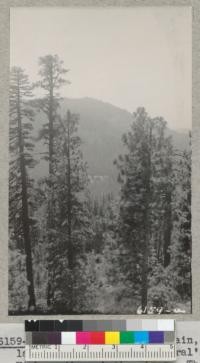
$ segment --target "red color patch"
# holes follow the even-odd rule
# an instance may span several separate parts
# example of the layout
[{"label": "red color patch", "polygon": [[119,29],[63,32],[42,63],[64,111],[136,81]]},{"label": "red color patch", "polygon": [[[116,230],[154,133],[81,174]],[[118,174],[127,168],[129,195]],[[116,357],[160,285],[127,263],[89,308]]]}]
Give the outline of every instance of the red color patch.
[{"label": "red color patch", "polygon": [[105,333],[103,332],[91,332],[91,337],[90,335],[91,343],[92,344],[105,344]]}]

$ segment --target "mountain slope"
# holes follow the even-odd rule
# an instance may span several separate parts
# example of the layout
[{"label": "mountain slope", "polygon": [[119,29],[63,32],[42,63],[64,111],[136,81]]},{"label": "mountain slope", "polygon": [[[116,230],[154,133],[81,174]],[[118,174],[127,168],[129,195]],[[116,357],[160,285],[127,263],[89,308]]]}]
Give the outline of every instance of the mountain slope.
[{"label": "mountain slope", "polygon": [[88,98],[81,99],[65,99],[62,103],[61,107],[62,113],[66,112],[68,108],[73,112],[80,114],[79,131],[80,137],[82,138],[83,144],[83,152],[89,166],[89,172],[93,175],[111,175],[113,172],[113,161],[122,150],[121,137],[123,133],[127,131],[132,121],[132,116],[129,112],[103,102]]},{"label": "mountain slope", "polygon": [[[123,133],[128,131],[132,122],[132,117],[131,113],[110,104],[91,98],[84,98],[80,99],[63,99],[61,103],[61,114],[64,115],[68,109],[72,112],[80,115],[79,128],[79,134],[83,142],[82,147],[84,158],[88,164],[88,171],[91,176],[91,189],[97,194],[110,191],[116,192],[119,187],[117,181],[116,182],[117,172],[116,168],[113,164],[113,161],[119,154],[124,152],[124,148],[121,140]],[[172,135],[175,147],[182,150],[188,147],[189,138],[187,132],[180,132],[168,129],[167,131],[169,135]],[[34,170],[35,179],[44,176],[47,172],[47,163],[41,161]],[[44,122],[46,117],[40,112],[37,116],[35,124],[35,135],[36,135]],[[44,147],[42,142],[37,142],[37,152],[39,153],[44,151]]]}]

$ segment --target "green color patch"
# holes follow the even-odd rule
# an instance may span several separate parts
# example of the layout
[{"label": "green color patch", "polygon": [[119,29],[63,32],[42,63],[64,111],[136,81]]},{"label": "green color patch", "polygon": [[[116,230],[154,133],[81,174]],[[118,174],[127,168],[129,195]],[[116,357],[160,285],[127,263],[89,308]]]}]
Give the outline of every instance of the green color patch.
[{"label": "green color patch", "polygon": [[133,344],[134,342],[134,336],[133,332],[127,331],[124,331],[120,332],[120,344]]}]

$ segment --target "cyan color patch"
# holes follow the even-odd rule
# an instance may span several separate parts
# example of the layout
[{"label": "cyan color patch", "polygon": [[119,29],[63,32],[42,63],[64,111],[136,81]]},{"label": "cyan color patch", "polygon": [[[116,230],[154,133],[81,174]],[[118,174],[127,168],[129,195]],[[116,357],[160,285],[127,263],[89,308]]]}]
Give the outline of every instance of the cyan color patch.
[{"label": "cyan color patch", "polygon": [[133,331],[134,337],[134,344],[149,344],[149,333],[146,331],[135,331],[134,333]]}]

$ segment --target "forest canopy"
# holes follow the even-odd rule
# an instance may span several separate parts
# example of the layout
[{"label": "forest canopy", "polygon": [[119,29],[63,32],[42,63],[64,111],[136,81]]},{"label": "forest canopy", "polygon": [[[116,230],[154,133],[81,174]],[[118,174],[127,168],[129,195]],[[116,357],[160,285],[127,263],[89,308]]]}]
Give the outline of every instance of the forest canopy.
[{"label": "forest canopy", "polygon": [[[86,141],[80,135],[81,113],[73,111],[68,105],[63,111],[60,90],[65,83],[70,87],[68,72],[58,55],[47,55],[40,58],[38,64],[38,81],[32,85],[24,70],[19,67],[12,67],[10,78],[10,117],[9,148],[10,154],[9,177],[9,314],[44,314],[121,313],[125,314],[169,312],[191,311],[191,137],[189,130],[187,136],[188,144],[183,149],[177,146],[173,136],[169,134],[167,121],[160,117],[151,117],[145,107],[139,107],[133,112],[128,130],[122,132],[118,150],[110,168],[115,187],[95,195],[94,190],[95,177],[105,181],[105,175],[93,176],[84,153]],[[87,129],[89,136],[87,140],[88,144],[97,144],[99,136]],[[37,99],[34,95],[35,89],[40,89],[43,96]],[[101,149],[99,154],[90,155],[96,160],[101,160]],[[36,175],[40,165],[43,171],[40,175]],[[107,149],[112,149],[112,142]]]}]

